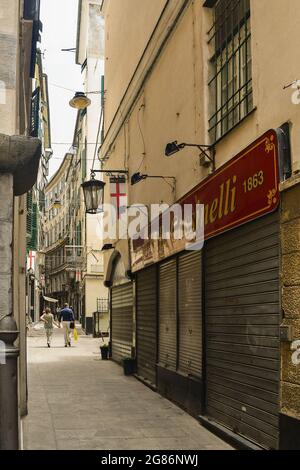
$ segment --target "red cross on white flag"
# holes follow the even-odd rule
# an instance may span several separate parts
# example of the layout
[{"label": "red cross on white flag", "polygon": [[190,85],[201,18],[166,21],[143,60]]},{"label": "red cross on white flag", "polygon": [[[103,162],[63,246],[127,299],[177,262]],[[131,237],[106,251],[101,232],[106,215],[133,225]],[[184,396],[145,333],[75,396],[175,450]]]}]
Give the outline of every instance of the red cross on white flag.
[{"label": "red cross on white flag", "polygon": [[28,269],[35,269],[35,264],[36,252],[32,251],[29,251],[29,254],[27,262],[28,266],[27,270]]},{"label": "red cross on white flag", "polygon": [[117,218],[119,219],[121,214],[126,211],[127,205],[126,184],[125,179],[111,178],[110,182],[111,200],[112,205],[116,208]]}]

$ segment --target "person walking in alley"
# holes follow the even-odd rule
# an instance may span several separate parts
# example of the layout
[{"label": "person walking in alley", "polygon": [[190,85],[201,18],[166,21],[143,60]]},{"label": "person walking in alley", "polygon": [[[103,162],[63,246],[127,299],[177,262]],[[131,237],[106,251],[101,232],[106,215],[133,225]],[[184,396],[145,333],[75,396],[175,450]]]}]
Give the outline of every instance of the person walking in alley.
[{"label": "person walking in alley", "polygon": [[53,333],[54,325],[55,325],[59,328],[60,328],[60,324],[59,324],[55,321],[54,316],[51,311],[50,308],[46,308],[46,309],[41,317],[41,321],[43,321],[47,340],[47,345],[49,349],[51,346],[51,342]]},{"label": "person walking in alley", "polygon": [[70,335],[74,325],[75,320],[73,311],[71,310],[68,303],[66,303],[64,307],[61,311],[59,320],[62,324],[63,325],[64,333],[65,347],[71,346],[71,339]]}]

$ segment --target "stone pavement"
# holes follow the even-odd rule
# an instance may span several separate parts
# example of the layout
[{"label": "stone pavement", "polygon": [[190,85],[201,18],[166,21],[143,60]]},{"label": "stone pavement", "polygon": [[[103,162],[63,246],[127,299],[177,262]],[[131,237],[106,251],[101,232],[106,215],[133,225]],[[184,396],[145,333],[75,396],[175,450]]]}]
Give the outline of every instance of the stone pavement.
[{"label": "stone pavement", "polygon": [[113,362],[100,360],[99,348],[100,340],[80,335],[78,343],[70,348],[65,348],[61,330],[56,330],[51,350],[45,347],[46,340],[40,333],[28,338],[29,414],[23,421],[24,450],[168,450],[225,450],[231,447],[202,427],[198,422],[172,403],[151,390],[133,377],[124,377],[122,368]]}]

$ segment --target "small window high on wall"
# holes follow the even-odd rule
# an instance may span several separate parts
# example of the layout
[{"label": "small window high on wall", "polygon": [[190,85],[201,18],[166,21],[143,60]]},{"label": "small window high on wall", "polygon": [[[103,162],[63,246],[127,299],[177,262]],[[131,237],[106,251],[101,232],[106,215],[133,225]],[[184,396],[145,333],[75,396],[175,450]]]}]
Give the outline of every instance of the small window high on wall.
[{"label": "small window high on wall", "polygon": [[250,13],[250,0],[208,0],[204,5],[213,8],[213,22],[208,34],[211,51],[209,85],[210,97],[210,108],[209,131],[212,143],[217,141],[244,118],[253,108],[252,79],[251,40]]}]

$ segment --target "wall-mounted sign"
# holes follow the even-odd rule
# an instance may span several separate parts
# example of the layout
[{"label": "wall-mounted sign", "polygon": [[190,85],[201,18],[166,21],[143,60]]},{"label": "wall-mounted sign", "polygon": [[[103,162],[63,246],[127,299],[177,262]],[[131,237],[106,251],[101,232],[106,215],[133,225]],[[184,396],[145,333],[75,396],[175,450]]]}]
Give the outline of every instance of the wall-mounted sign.
[{"label": "wall-mounted sign", "polygon": [[[197,204],[202,204],[204,208],[204,238],[207,239],[218,235],[273,211],[278,207],[279,201],[278,141],[276,130],[270,130],[240,153],[199,184],[178,202],[181,206],[192,205],[195,211]],[[184,246],[177,240],[172,240],[172,236],[170,240],[132,240],[131,244],[132,252],[132,270],[137,271],[152,263],[157,262],[182,250]]]},{"label": "wall-mounted sign", "polygon": [[279,200],[278,144],[276,131],[269,131],[222,167],[211,176],[201,183],[179,202],[186,204],[204,204],[205,223],[205,239],[206,239],[273,211],[278,206]]}]

